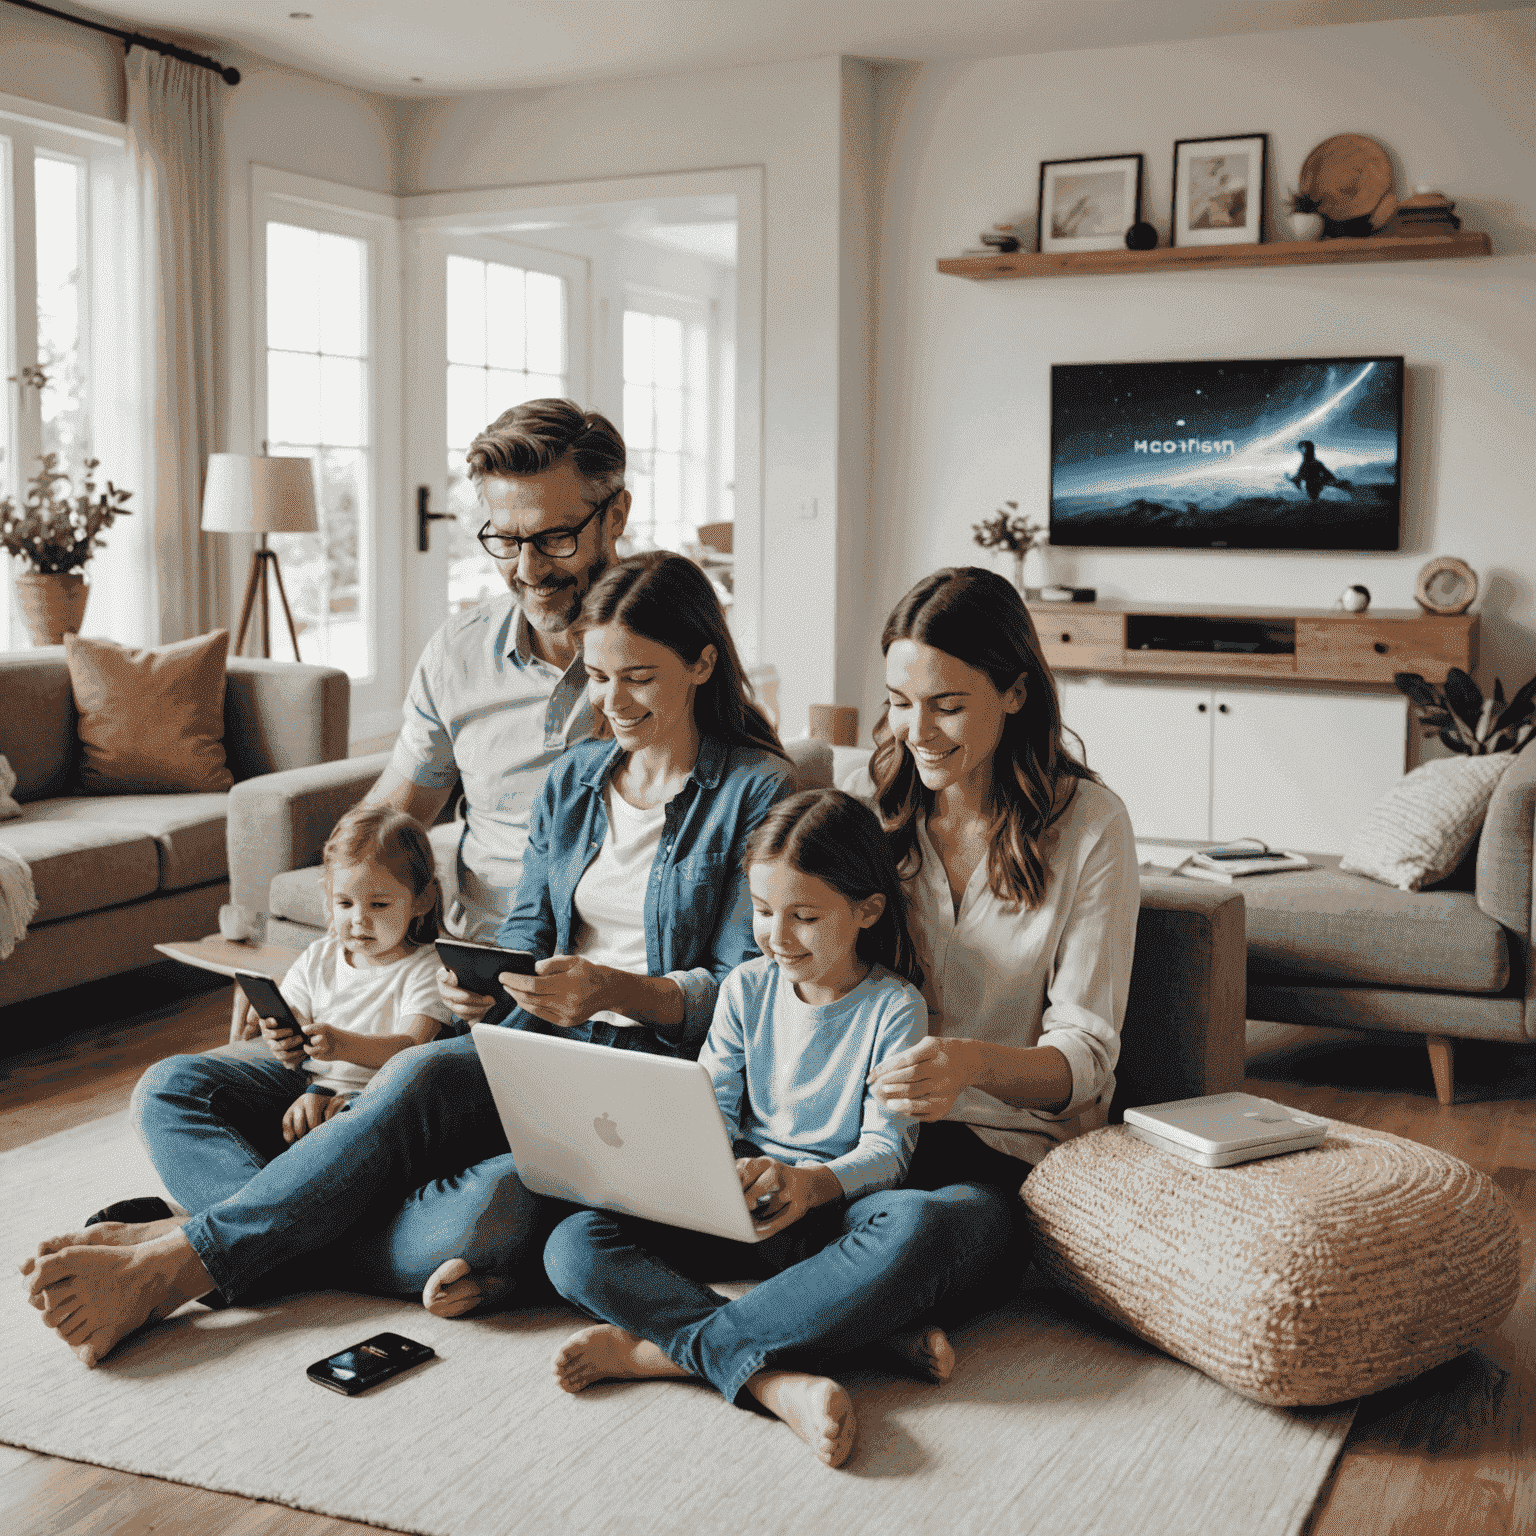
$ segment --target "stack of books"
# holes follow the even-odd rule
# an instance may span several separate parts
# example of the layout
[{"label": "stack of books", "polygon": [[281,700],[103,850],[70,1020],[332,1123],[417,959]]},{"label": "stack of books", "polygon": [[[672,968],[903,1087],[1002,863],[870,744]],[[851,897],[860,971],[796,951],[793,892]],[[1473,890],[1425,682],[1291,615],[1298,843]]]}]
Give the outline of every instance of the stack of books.
[{"label": "stack of books", "polygon": [[1142,868],[1179,874],[1220,883],[1232,883],[1247,876],[1311,868],[1310,861],[1302,854],[1271,849],[1259,841],[1246,839],[1235,843],[1216,845],[1200,850],[1191,850],[1172,845],[1137,842],[1138,858]]},{"label": "stack of books", "polygon": [[1396,220],[1405,233],[1416,234],[1450,233],[1460,229],[1461,221],[1454,213],[1454,203],[1439,192],[1419,192],[1401,202],[1396,213]]}]

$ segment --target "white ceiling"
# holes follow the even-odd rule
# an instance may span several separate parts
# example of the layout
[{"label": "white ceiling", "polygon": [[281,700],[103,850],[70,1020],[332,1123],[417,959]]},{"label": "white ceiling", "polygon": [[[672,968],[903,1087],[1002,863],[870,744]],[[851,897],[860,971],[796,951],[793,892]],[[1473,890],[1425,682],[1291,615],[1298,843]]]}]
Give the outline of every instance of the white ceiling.
[{"label": "white ceiling", "polygon": [[[431,0],[121,0],[97,0],[81,13],[146,31],[169,31],[240,44],[275,60],[347,84],[389,94],[437,96],[655,75],[831,55],[926,61],[1129,45],[1331,24],[1528,7],[1529,0],[1168,0]],[[289,9],[312,11],[310,20],[289,20]]]}]

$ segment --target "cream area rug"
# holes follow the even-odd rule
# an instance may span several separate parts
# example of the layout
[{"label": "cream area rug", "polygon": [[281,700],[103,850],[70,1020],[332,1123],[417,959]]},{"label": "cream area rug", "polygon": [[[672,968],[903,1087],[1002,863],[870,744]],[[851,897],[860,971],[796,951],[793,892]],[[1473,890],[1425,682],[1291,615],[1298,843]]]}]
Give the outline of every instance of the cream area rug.
[{"label": "cream area rug", "polygon": [[[578,1317],[557,1309],[459,1321],[435,1319],[416,1305],[328,1292],[298,1296],[255,1310],[190,1308],[126,1344],[93,1372],[81,1367],[23,1300],[17,1278],[0,1311],[0,1441],[49,1454],[430,1536],[508,1536],[512,1533],[753,1533],[861,1532],[1030,1533],[1034,1536],[1179,1536],[1205,1531],[1300,1533],[1350,1426],[1354,1408],[1294,1412],[1255,1405],[1042,1289],[1025,1290],[1017,1304],[955,1335],[958,1366],[949,1384],[935,1388],[866,1366],[842,1372],[859,1414],[859,1446],[841,1472],[822,1468],[780,1423],[725,1405],[711,1389],[688,1382],[601,1385],[571,1397],[554,1387],[549,1360]],[[75,1224],[108,1200],[160,1190],[125,1116],[112,1116],[0,1156],[0,1221],[7,1255],[19,1260],[41,1236]],[[308,1364],[386,1328],[432,1345],[440,1358],[354,1400],[307,1382]]]}]

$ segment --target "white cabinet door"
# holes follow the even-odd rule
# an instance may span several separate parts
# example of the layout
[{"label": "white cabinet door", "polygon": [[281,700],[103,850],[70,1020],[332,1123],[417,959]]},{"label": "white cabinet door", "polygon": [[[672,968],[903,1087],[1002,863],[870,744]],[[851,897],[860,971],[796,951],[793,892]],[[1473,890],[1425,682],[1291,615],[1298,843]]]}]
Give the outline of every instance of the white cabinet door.
[{"label": "white cabinet door", "polygon": [[1058,680],[1065,723],[1082,738],[1089,765],[1126,804],[1137,836],[1148,838],[1206,839],[1209,835],[1211,784],[1211,690],[1206,686],[1130,683],[1091,678]]},{"label": "white cabinet door", "polygon": [[1407,701],[1399,695],[1222,689],[1215,691],[1211,760],[1211,836],[1220,841],[1252,836],[1277,846],[1318,853],[1341,853],[1375,802],[1399,781],[1405,769]]}]

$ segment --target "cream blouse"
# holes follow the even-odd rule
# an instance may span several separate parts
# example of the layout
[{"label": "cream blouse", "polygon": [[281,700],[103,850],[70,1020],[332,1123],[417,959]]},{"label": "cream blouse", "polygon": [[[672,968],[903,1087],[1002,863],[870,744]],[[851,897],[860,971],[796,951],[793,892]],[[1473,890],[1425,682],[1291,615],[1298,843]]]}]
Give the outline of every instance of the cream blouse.
[{"label": "cream blouse", "polygon": [[920,822],[921,869],[905,882],[912,933],[923,962],[930,1034],[960,1036],[1022,1048],[1045,1044],[1060,1050],[1072,1072],[1072,1098],[1061,1112],[1014,1108],[973,1087],[963,1091],[946,1118],[967,1123],[988,1146],[1034,1165],[1059,1142],[1107,1123],[1133,956],[1139,900],[1139,874],[1131,823],[1122,802],[1108,788],[1080,780],[1069,808],[1041,840],[1048,876],[1041,906],[1031,911],[999,899],[989,887],[986,859],[973,872],[956,914],[942,863]]}]

